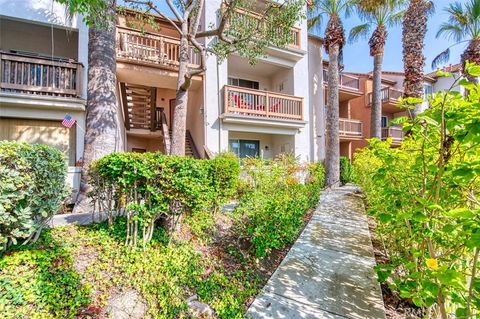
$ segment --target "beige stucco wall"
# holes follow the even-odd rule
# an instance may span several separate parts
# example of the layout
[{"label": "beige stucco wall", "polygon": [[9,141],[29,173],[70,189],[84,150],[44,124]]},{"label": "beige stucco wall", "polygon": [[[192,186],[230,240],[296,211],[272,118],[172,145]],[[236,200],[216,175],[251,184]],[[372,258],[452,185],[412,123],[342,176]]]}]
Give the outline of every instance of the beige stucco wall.
[{"label": "beige stucco wall", "polygon": [[[52,55],[58,57],[63,57],[78,60],[78,31],[72,30],[67,30],[62,28],[30,23],[19,20],[9,19],[5,17],[0,17],[0,50],[6,51],[11,50],[23,51],[37,53],[48,56]],[[53,38],[52,36],[53,29]]]}]

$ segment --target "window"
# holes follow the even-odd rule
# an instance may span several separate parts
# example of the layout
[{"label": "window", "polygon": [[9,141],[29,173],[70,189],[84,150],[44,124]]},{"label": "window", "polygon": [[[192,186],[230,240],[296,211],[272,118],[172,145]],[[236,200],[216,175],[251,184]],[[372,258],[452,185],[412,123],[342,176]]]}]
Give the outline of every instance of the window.
[{"label": "window", "polygon": [[252,140],[229,139],[229,145],[230,151],[231,151],[237,155],[237,157],[242,158],[252,157],[252,158],[260,156],[259,155],[259,151],[260,147],[259,142],[260,141]]},{"label": "window", "polygon": [[432,94],[433,92],[433,88],[431,84],[423,84],[424,98],[424,100],[428,100],[428,96]]},{"label": "window", "polygon": [[259,90],[259,82],[257,81],[253,81],[244,79],[228,77],[228,84],[234,86],[242,87],[247,88]]},{"label": "window", "polygon": [[388,124],[388,118],[386,116],[382,116],[381,122],[381,126],[382,128],[386,128]]}]

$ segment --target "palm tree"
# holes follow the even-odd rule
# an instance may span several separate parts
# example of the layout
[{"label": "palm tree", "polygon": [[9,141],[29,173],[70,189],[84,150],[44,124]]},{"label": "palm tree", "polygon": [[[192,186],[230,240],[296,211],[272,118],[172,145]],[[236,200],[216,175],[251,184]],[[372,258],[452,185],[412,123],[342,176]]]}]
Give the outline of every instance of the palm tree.
[{"label": "palm tree", "polygon": [[340,59],[345,41],[345,35],[341,17],[343,13],[348,14],[352,4],[351,0],[316,0],[309,8],[309,28],[319,29],[321,25],[323,17],[326,16],[329,18],[325,32],[325,50],[329,56],[328,75],[328,92],[326,118],[326,155],[325,159],[326,179],[326,185],[330,187],[338,186],[340,182],[340,150],[339,127],[339,67]]},{"label": "palm tree", "polygon": [[[456,43],[453,45],[459,45],[457,44],[468,42],[468,45],[461,56],[461,63],[464,68],[466,61],[473,63],[480,64],[480,0],[469,0],[467,3],[455,2],[449,5],[445,10],[449,15],[448,21],[441,24],[437,34],[437,38],[443,36],[450,40],[452,38]],[[438,65],[449,60],[451,46],[449,47],[435,58],[432,63],[432,68],[434,68]],[[471,78],[471,80],[476,81],[476,79]]]},{"label": "palm tree", "polygon": [[[410,0],[408,8],[405,13],[403,24],[403,32],[402,36],[403,48],[403,57],[405,78],[404,81],[404,93],[405,97],[421,98],[423,93],[423,83],[425,59],[423,52],[425,41],[425,37],[427,30],[427,23],[429,15],[432,13],[434,8],[433,1],[425,0]],[[416,116],[419,110],[417,107],[412,114]]]},{"label": "palm tree", "polygon": [[382,68],[384,49],[387,37],[387,28],[400,23],[404,13],[402,9],[401,1],[388,0],[382,5],[375,6],[372,10],[364,10],[361,5],[357,5],[357,9],[359,16],[364,22],[364,23],[353,28],[350,33],[349,40],[354,41],[361,37],[367,37],[371,29],[375,28],[369,40],[370,54],[374,59],[373,78],[372,104],[371,109],[371,138],[381,138],[382,99],[381,94],[382,87],[381,83],[382,75]]}]

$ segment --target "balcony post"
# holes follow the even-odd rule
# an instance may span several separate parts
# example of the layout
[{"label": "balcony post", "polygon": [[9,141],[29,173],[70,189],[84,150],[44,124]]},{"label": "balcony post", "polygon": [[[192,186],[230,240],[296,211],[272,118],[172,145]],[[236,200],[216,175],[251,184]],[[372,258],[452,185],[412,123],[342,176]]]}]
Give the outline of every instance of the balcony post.
[{"label": "balcony post", "polygon": [[265,107],[266,117],[269,117],[269,112],[270,104],[270,100],[269,102],[270,96],[268,91],[267,91],[265,96],[266,100],[265,103]]}]

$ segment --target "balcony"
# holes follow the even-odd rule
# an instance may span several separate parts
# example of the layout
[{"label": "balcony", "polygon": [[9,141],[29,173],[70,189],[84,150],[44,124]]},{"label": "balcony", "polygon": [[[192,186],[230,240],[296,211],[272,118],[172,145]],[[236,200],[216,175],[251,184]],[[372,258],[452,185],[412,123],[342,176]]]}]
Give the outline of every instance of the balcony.
[{"label": "balcony", "polygon": [[[363,93],[360,90],[360,78],[345,74],[340,74],[339,91],[339,96],[340,102],[344,102],[357,97],[362,96]],[[324,85],[328,87],[328,70],[324,68],[323,73],[323,77]]]},{"label": "balcony", "polygon": [[[267,29],[266,26],[267,21],[264,20],[261,14],[247,10],[237,9],[235,11],[234,19],[239,19],[244,24],[252,27],[253,28],[258,28],[259,24],[262,26],[261,30]],[[301,32],[299,28],[294,27],[287,32],[280,28],[276,30],[277,35],[283,35],[288,36],[288,47],[292,48],[301,49]]]},{"label": "balcony", "polygon": [[81,96],[81,88],[82,64],[66,60],[42,58],[14,53],[0,52],[0,92],[27,94],[42,96],[50,96],[76,98]]},{"label": "balcony", "polygon": [[362,139],[363,137],[363,122],[359,120],[340,118],[339,123],[339,131],[340,139],[343,140],[355,140]]},{"label": "balcony", "polygon": [[[178,70],[180,58],[180,41],[175,38],[146,32],[142,32],[123,27],[117,26],[117,48],[116,46],[117,61],[126,62],[133,62],[137,64],[143,64],[151,66],[156,66],[168,69]],[[189,57],[190,55],[190,66],[197,67],[200,65],[201,58],[199,53],[190,47]]]},{"label": "balcony", "polygon": [[[301,36],[301,28],[294,27],[286,31],[284,28],[278,28],[272,31],[278,36],[287,37],[287,45],[283,48],[272,46],[268,47],[266,51],[268,55],[295,62],[301,60],[305,53],[302,49]],[[248,10],[240,9],[236,9],[235,12],[232,16],[233,19],[238,19],[242,24],[254,29],[267,30],[267,22],[259,13]]]},{"label": "balcony", "polygon": [[397,146],[403,141],[404,137],[404,133],[401,127],[393,126],[386,128],[382,128],[382,140],[386,140],[387,138],[391,138],[392,140],[392,145]]},{"label": "balcony", "polygon": [[[389,87],[384,87],[381,91],[381,97],[384,111],[394,113],[399,111],[398,105],[399,103],[399,98],[403,97],[403,91],[399,90]],[[369,105],[371,105],[372,104],[373,96],[371,91],[369,94],[368,92],[368,97]]]},{"label": "balcony", "polygon": [[269,126],[280,126],[296,128],[303,127],[305,123],[303,120],[304,104],[303,98],[279,93],[244,88],[226,85],[224,88],[224,114],[222,115],[224,122],[228,122],[262,124]]}]

